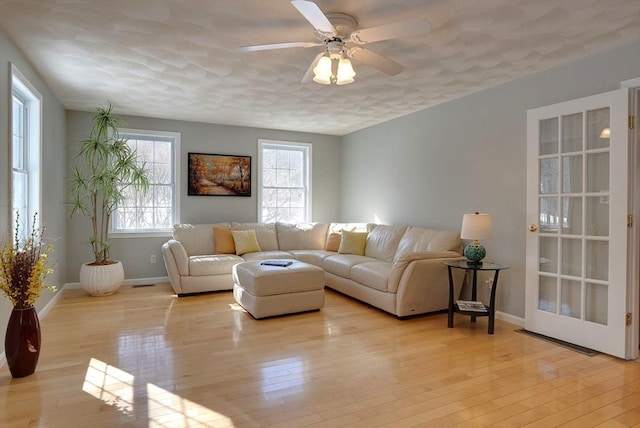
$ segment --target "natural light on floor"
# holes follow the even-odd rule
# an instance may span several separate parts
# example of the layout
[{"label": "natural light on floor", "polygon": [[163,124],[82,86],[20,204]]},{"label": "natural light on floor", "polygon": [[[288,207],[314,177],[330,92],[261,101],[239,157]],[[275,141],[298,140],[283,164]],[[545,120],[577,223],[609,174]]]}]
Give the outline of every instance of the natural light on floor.
[{"label": "natural light on floor", "polygon": [[262,382],[262,391],[265,396],[277,392],[280,396],[296,394],[302,393],[306,382],[304,364],[303,359],[291,357],[277,360],[266,364],[261,368]]},{"label": "natural light on floor", "polygon": [[234,311],[238,311],[246,313],[248,312],[240,305],[236,303],[232,303],[234,304],[229,304],[229,308]]},{"label": "natural light on floor", "polygon": [[132,415],[136,413],[147,413],[149,427],[167,425],[184,427],[197,426],[204,424],[212,424],[216,426],[232,427],[234,426],[230,418],[150,383],[146,383],[146,395],[147,399],[144,409],[136,409],[134,405],[135,388],[135,377],[130,374],[92,357],[89,363],[82,390],[116,409],[125,415]]},{"label": "natural light on floor", "polygon": [[134,410],[133,406],[134,390],[133,388],[134,376],[131,375],[115,367],[109,365],[99,360],[91,358],[86,374],[83,386],[83,391],[87,392],[110,406],[115,407],[124,414],[132,414]]}]

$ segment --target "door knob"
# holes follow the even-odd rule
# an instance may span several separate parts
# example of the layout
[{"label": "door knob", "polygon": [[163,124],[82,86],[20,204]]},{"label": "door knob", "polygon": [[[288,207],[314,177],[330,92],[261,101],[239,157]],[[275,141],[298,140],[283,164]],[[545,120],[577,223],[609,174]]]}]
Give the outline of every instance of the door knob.
[{"label": "door knob", "polygon": [[530,224],[528,227],[529,231],[532,232],[536,232],[538,228],[539,227],[535,224]]}]

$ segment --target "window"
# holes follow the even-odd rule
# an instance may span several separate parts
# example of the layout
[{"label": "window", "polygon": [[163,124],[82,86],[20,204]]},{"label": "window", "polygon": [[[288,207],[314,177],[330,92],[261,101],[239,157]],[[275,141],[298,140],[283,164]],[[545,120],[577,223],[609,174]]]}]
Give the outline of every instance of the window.
[{"label": "window", "polygon": [[260,222],[270,222],[279,221],[292,223],[307,222],[311,221],[311,144],[264,140],[259,140],[259,210],[258,217]]},{"label": "window", "polygon": [[[16,216],[20,217],[20,229],[21,239],[26,239],[33,222],[34,215],[40,211],[40,187],[41,121],[41,96],[22,74],[12,64],[11,88],[12,92],[11,105],[11,130],[12,144],[11,148],[12,158],[11,197],[12,225],[16,224]],[[41,215],[36,218],[36,227],[40,225]]]},{"label": "window", "polygon": [[128,130],[122,129],[121,135],[132,149],[136,150],[141,162],[146,162],[146,167],[150,173],[150,184],[148,192],[144,193],[131,190],[126,200],[122,202],[114,212],[111,231],[115,233],[121,233],[136,234],[143,233],[147,236],[152,233],[161,233],[170,232],[173,225],[179,222],[178,214],[179,200],[179,176],[177,163],[180,141],[180,134],[171,132]]}]

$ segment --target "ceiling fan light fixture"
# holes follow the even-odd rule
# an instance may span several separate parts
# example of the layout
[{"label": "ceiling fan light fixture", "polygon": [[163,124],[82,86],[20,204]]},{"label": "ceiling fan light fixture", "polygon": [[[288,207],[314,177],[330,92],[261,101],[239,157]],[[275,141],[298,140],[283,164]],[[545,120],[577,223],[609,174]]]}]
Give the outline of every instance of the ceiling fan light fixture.
[{"label": "ceiling fan light fixture", "polygon": [[320,58],[317,64],[313,69],[314,75],[313,81],[317,83],[324,84],[331,84],[332,70],[332,61],[328,56],[324,56]]},{"label": "ceiling fan light fixture", "polygon": [[349,84],[354,82],[354,78],[356,74],[349,59],[343,58],[339,60],[337,73],[336,80],[336,85],[342,85]]},{"label": "ceiling fan light fixture", "polygon": [[[361,46],[368,43],[405,37],[427,34],[431,29],[429,22],[421,18],[416,18],[403,21],[366,28],[358,28],[358,23],[353,16],[338,12],[325,14],[313,0],[291,0],[291,3],[298,11],[314,28],[317,41],[296,41],[245,46],[239,50],[249,52],[275,49],[324,46],[326,52],[318,53],[307,69],[300,82],[306,83],[313,79],[316,83],[342,85],[354,82],[355,72],[348,58],[355,59],[358,63],[370,66],[390,76],[395,76],[404,70],[403,66],[373,51],[367,49]],[[332,62],[331,71],[329,71],[328,62]]]},{"label": "ceiling fan light fixture", "polygon": [[313,80],[314,82],[327,85],[332,84],[342,85],[349,84],[354,82],[355,72],[349,59],[342,56],[338,58],[333,58],[333,54],[328,56],[322,56],[318,61],[317,65],[313,68],[314,76]]}]

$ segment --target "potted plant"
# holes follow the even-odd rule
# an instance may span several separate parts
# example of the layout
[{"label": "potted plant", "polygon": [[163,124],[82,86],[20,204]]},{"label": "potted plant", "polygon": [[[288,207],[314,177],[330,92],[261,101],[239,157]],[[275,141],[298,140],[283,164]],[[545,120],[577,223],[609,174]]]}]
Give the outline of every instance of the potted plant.
[{"label": "potted plant", "polygon": [[44,278],[53,271],[47,264],[47,257],[55,249],[50,245],[44,246],[43,239],[44,228],[36,228],[36,216],[34,215],[33,225],[31,234],[24,239],[19,232],[19,216],[17,216],[15,232],[13,242],[9,239],[0,250],[0,291],[11,300],[13,307],[7,326],[5,338],[5,352],[7,361],[12,377],[17,378],[27,376],[34,372],[39,358],[41,340],[39,320],[34,306],[43,289],[49,289],[54,292],[56,287],[44,285]]},{"label": "potted plant", "polygon": [[119,204],[129,197],[131,190],[146,192],[149,186],[148,172],[136,153],[119,134],[119,128],[125,123],[112,114],[113,106],[110,102],[106,107],[98,107],[93,118],[93,127],[88,138],[81,142],[79,155],[81,165],[74,168],[71,180],[70,193],[71,215],[79,213],[89,218],[91,225],[91,234],[89,239],[94,255],[94,261],[82,264],[80,275],[80,284],[91,295],[102,296],[111,294],[117,290],[124,279],[124,272],[121,262],[110,259],[109,226],[114,212]]}]

